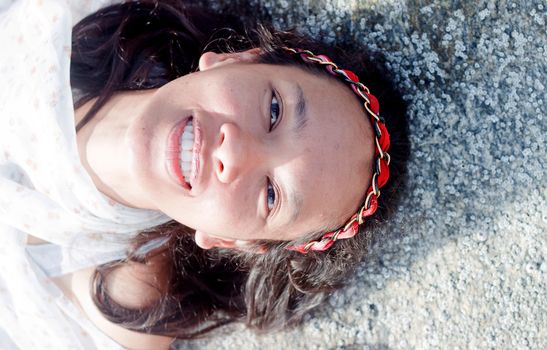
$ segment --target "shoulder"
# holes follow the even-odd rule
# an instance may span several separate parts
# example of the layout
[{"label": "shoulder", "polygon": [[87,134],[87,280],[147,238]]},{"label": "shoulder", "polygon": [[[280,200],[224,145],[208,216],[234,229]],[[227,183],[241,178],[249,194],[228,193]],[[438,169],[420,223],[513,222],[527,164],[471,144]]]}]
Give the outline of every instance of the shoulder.
[{"label": "shoulder", "polygon": [[[170,337],[145,334],[129,330],[107,320],[97,308],[91,298],[90,291],[91,287],[90,283],[95,267],[85,269],[54,279],[55,283],[59,285],[67,295],[101,331],[126,348],[132,350],[154,350],[169,349],[174,339]],[[142,306],[148,303],[156,297],[157,289],[150,289],[150,285],[147,281],[143,285],[143,279],[134,272],[141,272],[135,266],[123,266],[110,279],[113,288],[108,288],[112,298],[117,302],[124,300],[121,304],[126,307],[137,307]],[[134,291],[131,293],[126,293],[129,291]]]}]

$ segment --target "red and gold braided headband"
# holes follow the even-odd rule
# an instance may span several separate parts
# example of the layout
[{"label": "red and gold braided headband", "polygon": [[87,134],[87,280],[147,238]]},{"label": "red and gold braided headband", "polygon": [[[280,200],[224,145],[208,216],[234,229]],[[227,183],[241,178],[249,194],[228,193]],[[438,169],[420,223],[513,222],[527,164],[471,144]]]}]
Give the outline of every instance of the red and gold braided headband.
[{"label": "red and gold braided headband", "polygon": [[363,105],[369,114],[375,135],[375,166],[373,170],[372,183],[367,192],[364,203],[358,211],[350,218],[346,224],[337,230],[326,233],[317,241],[313,241],[289,246],[288,249],[300,252],[305,254],[309,251],[324,251],[328,249],[339,239],[345,239],[353,237],[358,233],[359,225],[363,224],[365,218],[374,214],[378,206],[378,198],[380,195],[380,188],[384,186],[388,180],[389,176],[389,169],[390,157],[387,152],[390,145],[390,138],[383,119],[379,115],[379,104],[377,99],[352,71],[341,69],[325,55],[315,55],[311,51],[298,49],[284,48],[292,54],[299,55],[303,61],[324,66],[330,74],[341,79],[349,84],[354,92],[364,101]]}]

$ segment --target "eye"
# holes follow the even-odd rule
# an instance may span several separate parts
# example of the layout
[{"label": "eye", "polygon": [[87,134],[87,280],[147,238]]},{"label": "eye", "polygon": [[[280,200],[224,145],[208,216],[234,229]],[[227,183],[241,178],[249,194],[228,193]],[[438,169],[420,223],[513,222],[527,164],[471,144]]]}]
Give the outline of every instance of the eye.
[{"label": "eye", "polygon": [[272,95],[270,113],[270,124],[269,131],[271,132],[275,127],[277,125],[280,118],[280,107],[275,91],[272,91]]},{"label": "eye", "polygon": [[275,189],[271,182],[269,178],[267,180],[267,200],[268,212],[270,212],[275,208],[276,196]]}]

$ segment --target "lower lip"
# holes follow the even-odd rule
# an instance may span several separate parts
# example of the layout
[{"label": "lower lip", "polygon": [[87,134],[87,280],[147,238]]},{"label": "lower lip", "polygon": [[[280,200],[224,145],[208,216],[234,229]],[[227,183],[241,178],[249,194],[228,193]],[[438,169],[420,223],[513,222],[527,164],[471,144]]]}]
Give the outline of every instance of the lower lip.
[{"label": "lower lip", "polygon": [[175,125],[175,126],[171,131],[168,136],[166,155],[166,166],[168,174],[180,185],[187,190],[191,190],[191,188],[184,177],[182,171],[180,161],[180,139],[184,130],[184,129],[191,117],[186,117]]}]

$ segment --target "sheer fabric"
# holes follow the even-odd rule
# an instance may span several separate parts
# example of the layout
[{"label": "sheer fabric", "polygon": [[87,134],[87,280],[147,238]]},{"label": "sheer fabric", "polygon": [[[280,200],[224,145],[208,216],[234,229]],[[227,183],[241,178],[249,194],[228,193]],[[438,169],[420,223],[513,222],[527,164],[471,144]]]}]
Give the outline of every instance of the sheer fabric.
[{"label": "sheer fabric", "polygon": [[[50,277],[106,262],[124,256],[128,239],[141,230],[166,222],[170,219],[158,212],[125,207],[111,200],[100,193],[81,164],[77,150],[72,96],[69,76],[72,26],[85,15],[113,2],[102,0],[30,0],[12,1],[0,0],[0,46],[3,52],[0,56],[0,347],[4,349],[115,349],[122,348],[98,330],[63,294],[51,281]],[[28,233],[54,244],[26,249],[26,241]]]}]

